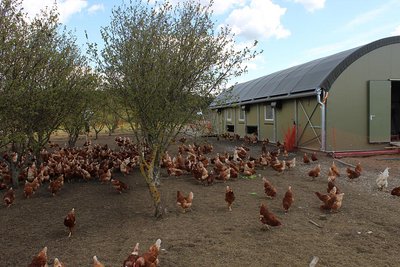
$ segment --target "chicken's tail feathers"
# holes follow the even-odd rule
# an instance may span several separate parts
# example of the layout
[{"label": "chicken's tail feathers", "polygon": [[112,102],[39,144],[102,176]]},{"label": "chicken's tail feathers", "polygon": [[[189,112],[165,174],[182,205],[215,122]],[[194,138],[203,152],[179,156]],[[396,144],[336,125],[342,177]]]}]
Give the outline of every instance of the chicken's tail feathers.
[{"label": "chicken's tail feathers", "polygon": [[136,243],[136,244],[133,250],[132,255],[139,255],[139,243]]},{"label": "chicken's tail feathers", "polygon": [[386,166],[385,170],[380,174],[384,176],[389,176],[389,169],[391,168],[387,167]]},{"label": "chicken's tail feathers", "polygon": [[260,214],[262,214],[266,213],[267,209],[266,205],[263,203],[261,203],[260,206]]},{"label": "chicken's tail feathers", "polygon": [[42,250],[41,252],[45,255],[47,255],[47,251],[48,249],[46,245]]},{"label": "chicken's tail feathers", "polygon": [[155,243],[156,246],[159,251],[160,249],[161,243],[161,239],[157,239]]},{"label": "chicken's tail feathers", "polygon": [[93,255],[93,260],[95,263],[99,263],[99,261],[96,255],[94,257]]},{"label": "chicken's tail feathers", "polygon": [[190,192],[188,197],[189,201],[192,201],[194,196],[193,192]]},{"label": "chicken's tail feathers", "polygon": [[315,267],[317,264],[319,260],[319,257],[315,256],[313,256],[313,258],[309,264],[309,267]]},{"label": "chicken's tail feathers", "polygon": [[317,197],[321,199],[322,194],[319,192],[315,192],[315,194]]},{"label": "chicken's tail feathers", "polygon": [[333,186],[331,190],[330,189],[329,193],[334,195],[335,194],[337,193],[337,187],[335,186]]}]

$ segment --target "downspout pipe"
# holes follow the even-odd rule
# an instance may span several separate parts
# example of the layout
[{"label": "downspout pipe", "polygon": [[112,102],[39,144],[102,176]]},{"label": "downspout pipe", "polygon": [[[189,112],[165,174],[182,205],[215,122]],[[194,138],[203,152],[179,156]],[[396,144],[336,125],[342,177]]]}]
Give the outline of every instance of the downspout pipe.
[{"label": "downspout pipe", "polygon": [[317,101],[321,108],[321,146],[320,150],[324,152],[326,151],[326,108],[325,104],[322,100],[321,101],[323,92],[322,88],[318,87],[316,90],[317,96]]}]

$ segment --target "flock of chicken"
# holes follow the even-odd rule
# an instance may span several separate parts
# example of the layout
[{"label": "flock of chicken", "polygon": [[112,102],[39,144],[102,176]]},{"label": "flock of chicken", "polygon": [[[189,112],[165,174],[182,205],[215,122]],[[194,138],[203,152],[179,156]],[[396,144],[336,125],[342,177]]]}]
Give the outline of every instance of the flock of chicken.
[{"label": "flock of chicken", "polygon": [[[208,146],[188,145],[183,144],[179,146],[178,156],[171,158],[167,151],[161,161],[161,166],[166,169],[169,176],[179,176],[185,174],[190,174],[201,183],[205,185],[211,185],[216,180],[227,181],[240,176],[252,176],[256,174],[256,169],[270,167],[279,174],[283,173],[286,169],[290,169],[296,167],[296,158],[288,159],[288,154],[283,145],[278,143],[278,147],[270,151],[267,148],[268,142],[266,139],[262,144],[261,155],[255,158],[249,155],[249,148],[244,145],[236,147],[231,155],[226,152],[223,154],[217,153],[215,157],[209,159],[205,154],[210,153],[213,148]],[[344,193],[340,192],[335,184],[335,180],[336,176],[340,175],[338,169],[333,162],[329,172],[327,194],[315,193],[323,203],[320,209],[331,211],[337,211],[341,208]],[[279,220],[268,208],[265,203],[260,206],[260,220],[265,227],[278,226],[282,224]],[[181,207],[183,212],[191,208],[193,199],[193,191],[186,196],[181,192],[177,190],[177,205]],[[282,200],[283,211],[288,212],[295,199],[290,185]],[[277,191],[273,184],[265,177],[263,177],[264,192],[268,198],[275,198]],[[235,199],[234,191],[230,186],[226,186],[225,199],[227,203],[229,211],[232,211],[232,205]],[[308,175],[314,179],[320,176],[321,168],[320,163],[308,172]],[[312,161],[318,161],[316,153],[311,154],[311,160],[305,152],[303,159],[303,163],[308,164]],[[359,166],[355,171],[361,171]],[[281,149],[283,152],[281,156]]]},{"label": "flock of chicken", "polygon": [[[193,175],[194,178],[205,185],[211,185],[216,180],[226,181],[240,176],[251,176],[256,174],[256,168],[263,168],[270,167],[279,173],[283,173],[286,169],[290,169],[296,167],[296,158],[288,159],[288,154],[283,144],[277,143],[277,149],[268,152],[267,148],[268,140],[264,140],[262,144],[262,152],[260,156],[255,158],[249,155],[249,148],[244,145],[236,147],[231,155],[226,152],[223,154],[217,153],[215,157],[211,158],[206,157],[204,154],[211,152],[212,148],[204,146],[188,145],[183,144],[179,146],[178,156],[172,158],[167,152],[162,159],[162,167],[166,168],[169,176],[179,176],[185,174]],[[334,161],[328,171],[327,193],[315,192],[315,194],[322,203],[319,209],[331,212],[336,212],[341,208],[344,195],[335,183],[336,178],[341,175]],[[261,204],[260,209],[260,220],[269,230],[269,226],[278,226],[282,224],[279,220],[268,208],[266,204]],[[193,196],[193,192],[190,192],[188,196],[184,196],[181,191],[177,191],[177,204],[185,212],[192,206]],[[294,201],[292,188],[290,185],[282,200],[282,208],[287,213]],[[379,190],[387,189],[388,184],[389,168],[386,168],[377,178],[376,183]],[[265,177],[263,177],[264,191],[268,198],[274,198],[277,191],[273,184]],[[354,169],[347,167],[346,170],[347,177],[351,180],[361,177],[362,171],[361,163],[358,163]],[[225,200],[227,203],[229,211],[232,211],[232,203],[236,200],[232,187],[226,185]],[[308,171],[308,176],[314,180],[321,175],[321,165],[317,164]],[[318,161],[317,155],[314,151],[311,155],[304,153],[303,158],[303,164],[309,164]],[[391,192],[392,195],[400,196],[400,187],[396,187]],[[246,143],[255,143],[250,138]]]},{"label": "flock of chicken", "polygon": [[[96,179],[102,183],[109,183],[120,193],[128,189],[128,185],[117,179],[112,178],[114,171],[118,170],[124,175],[128,175],[138,163],[139,157],[137,147],[127,138],[119,137],[115,140],[120,148],[118,152],[112,150],[106,146],[86,144],[83,148],[56,148],[51,152],[45,149],[41,152],[40,167],[36,167],[36,160],[21,172],[18,180],[25,182],[23,193],[25,198],[31,197],[43,184],[48,183],[47,189],[55,197],[64,185],[64,181],[79,180],[87,181]],[[211,185],[217,180],[224,182],[243,176],[254,176],[258,167],[263,169],[270,167],[280,175],[285,171],[296,167],[296,157],[290,159],[284,144],[278,143],[276,148],[268,150],[268,140],[262,141],[261,155],[257,157],[250,156],[249,149],[245,144],[235,147],[231,154],[227,152],[217,154],[213,157],[206,156],[213,151],[213,146],[209,144],[200,145],[194,144],[185,145],[186,140],[181,139],[177,155],[172,157],[166,152],[161,159],[160,164],[169,176],[191,175],[203,185]],[[334,181],[341,174],[333,161],[329,169],[328,176],[327,193],[314,192],[316,196],[322,201],[321,210],[336,212],[341,208],[344,194],[337,186]],[[137,243],[130,257],[124,263],[124,267],[137,266],[157,266],[161,239],[157,241],[145,254],[139,256]],[[11,183],[11,173],[8,164],[0,163],[1,189],[8,189],[2,199],[9,208],[15,200],[15,190],[7,185]],[[264,203],[260,205],[259,219],[263,227],[278,226],[283,224],[268,208]],[[193,202],[194,195],[192,191],[186,196],[178,189],[176,202],[183,212],[190,210]],[[292,187],[289,186],[282,200],[282,209],[288,213],[294,201]],[[262,177],[265,195],[269,198],[275,198],[277,190],[267,177]],[[379,190],[386,190],[388,185],[389,170],[387,167],[379,176],[376,181]],[[69,230],[69,238],[75,226],[75,212],[73,208],[64,219],[64,224]],[[47,248],[44,248],[32,261],[29,266],[46,266],[40,263],[47,262]],[[231,186],[226,186],[225,199],[229,211],[232,211],[232,205],[235,200],[235,195]],[[348,167],[346,171],[348,179],[356,179],[362,175],[362,164],[358,163],[354,170]],[[309,170],[308,174],[313,180],[321,175],[321,165],[317,164]],[[315,152],[309,156],[306,152],[303,156],[303,164],[308,164],[319,161]],[[3,157],[11,161],[17,162],[17,155],[4,155]],[[400,197],[400,187],[395,187],[391,193]],[[103,266],[94,255],[93,260],[93,266]],[[65,266],[56,258],[53,266]],[[249,143],[255,143],[250,138]]]},{"label": "flock of chicken", "polygon": [[[137,164],[139,159],[137,146],[133,144],[129,138],[117,137],[115,140],[120,149],[119,151],[113,151],[106,145],[103,146],[86,143],[83,148],[61,148],[54,144],[49,145],[53,150],[42,149],[39,160],[34,159],[30,165],[22,170],[18,178],[20,183],[24,183],[23,196],[28,199],[34,195],[41,186],[47,184],[47,190],[55,197],[62,189],[64,185],[64,181],[81,180],[87,181],[96,180],[104,184],[109,183],[117,192],[121,193],[125,190],[129,189],[128,185],[117,179],[113,178],[113,173],[118,169],[124,176],[128,175]],[[157,240],[157,242],[146,252],[139,256],[138,243],[128,259],[124,261],[124,267],[153,266],[158,266],[158,256],[161,240]],[[7,189],[3,197],[6,207],[10,207],[14,203],[16,191],[10,186],[11,182],[11,177],[10,164],[0,163],[0,190]],[[37,254],[33,259],[29,267],[40,267],[47,266],[47,246]],[[75,217],[75,209],[73,208],[64,219],[64,225],[69,229],[69,233],[68,237],[71,237],[74,228],[76,224]],[[18,161],[18,155],[14,154],[8,155],[4,153],[3,158],[14,164],[18,164],[24,160]],[[105,266],[94,255],[93,260],[93,267]],[[54,260],[54,267],[59,267],[64,266],[57,257]],[[40,161],[41,163],[38,168],[36,164]]]},{"label": "flock of chicken", "polygon": [[[124,260],[123,265],[125,267],[155,267],[159,265],[159,261],[158,257],[160,250],[161,243],[161,239],[157,239],[155,243],[149,247],[147,251],[140,255],[139,254],[139,243],[136,244],[131,254]],[[45,247],[35,256],[34,256],[31,262],[27,267],[48,267],[47,247]],[[96,255],[93,258],[93,267],[105,267],[105,265],[98,259]],[[53,267],[64,267],[67,266],[57,258],[55,258],[53,262]]]},{"label": "flock of chicken", "polygon": [[[109,183],[117,192],[121,193],[129,188],[128,185],[120,180],[112,178],[114,170],[118,170],[124,175],[128,175],[137,164],[139,159],[137,147],[127,138],[119,137],[115,140],[120,148],[120,151],[113,151],[106,145],[103,146],[86,143],[83,148],[57,148],[50,152],[50,151],[44,148],[40,154],[40,159],[33,159],[31,165],[21,169],[18,180],[24,184],[23,195],[26,198],[30,198],[38,189],[41,186],[48,183],[47,189],[54,197],[58,194],[64,185],[64,181],[81,180],[87,181],[96,180],[100,181],[102,184]],[[8,189],[3,198],[5,204],[8,207],[12,205],[15,199],[15,190],[10,186],[12,173],[8,164],[2,162],[0,165],[0,175],[2,178],[0,182],[0,189]],[[10,155],[4,154],[3,157],[7,160],[18,164],[18,155],[14,154]],[[41,162],[38,168],[37,162]]]}]

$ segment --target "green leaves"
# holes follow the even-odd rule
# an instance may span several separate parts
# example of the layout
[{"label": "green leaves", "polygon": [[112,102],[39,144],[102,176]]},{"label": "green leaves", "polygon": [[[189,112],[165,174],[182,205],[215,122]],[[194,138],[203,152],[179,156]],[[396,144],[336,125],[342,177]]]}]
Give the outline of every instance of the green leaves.
[{"label": "green leaves", "polygon": [[76,38],[69,32],[60,28],[56,9],[44,10],[38,17],[28,20],[22,10],[20,1],[14,0],[5,0],[0,3],[0,53],[0,106],[4,112],[0,112],[0,129],[3,133],[0,137],[0,144],[6,144],[11,142],[21,144],[21,147],[30,147],[36,151],[46,143],[52,132],[60,126],[67,114],[71,113],[84,88],[90,85],[94,80],[85,60],[76,44]]},{"label": "green leaves", "polygon": [[[143,132],[143,139],[150,135],[157,140],[166,137],[171,138],[186,124],[196,118],[196,113],[207,106],[210,100],[224,85],[227,79],[244,71],[241,67],[242,62],[254,56],[255,52],[248,48],[238,51],[234,49],[235,44],[229,29],[225,28],[217,32],[214,23],[211,19],[211,7],[188,1],[172,6],[168,1],[161,3],[152,4],[146,1],[136,0],[122,5],[114,9],[110,25],[101,30],[105,45],[99,54],[94,45],[90,46],[91,54],[95,57],[99,71],[103,73],[107,84],[118,98],[129,114],[133,115],[131,123],[138,123]],[[158,140],[162,143],[170,143],[165,140]]]}]

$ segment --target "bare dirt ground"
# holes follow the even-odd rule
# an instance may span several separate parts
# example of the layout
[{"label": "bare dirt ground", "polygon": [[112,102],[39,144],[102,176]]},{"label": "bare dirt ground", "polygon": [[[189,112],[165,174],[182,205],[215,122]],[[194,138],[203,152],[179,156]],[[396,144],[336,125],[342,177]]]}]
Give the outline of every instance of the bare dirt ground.
[{"label": "bare dirt ground", "polygon": [[[346,158],[341,161],[355,165],[359,160],[364,168],[361,177],[353,181],[345,177],[346,165],[336,162],[343,175],[337,179],[337,186],[345,193],[342,207],[338,213],[327,213],[320,210],[321,201],[314,195],[315,191],[326,192],[328,169],[334,159],[321,154],[317,162],[306,165],[301,162],[302,152],[295,154],[290,154],[289,158],[297,157],[297,166],[281,175],[270,168],[258,169],[257,173],[267,177],[276,186],[278,193],[276,199],[266,199],[261,178],[250,179],[240,178],[223,183],[218,181],[210,186],[202,186],[190,175],[174,178],[163,175],[160,189],[167,213],[163,219],[157,221],[153,216],[152,202],[145,183],[138,170],[125,178],[117,172],[113,175],[129,184],[130,190],[119,195],[110,185],[102,185],[98,181],[66,183],[59,194],[54,197],[47,191],[47,185],[41,187],[31,199],[24,199],[21,187],[16,193],[16,202],[9,208],[0,206],[0,266],[27,266],[31,260],[44,246],[48,247],[49,265],[57,257],[68,266],[92,266],[92,258],[95,254],[107,266],[122,266],[122,262],[131,252],[136,242],[140,243],[141,252],[145,250],[159,238],[162,240],[159,266],[308,266],[313,256],[320,257],[317,266],[400,266],[398,251],[400,244],[400,200],[389,193],[376,190],[375,178],[387,166],[391,167],[388,190],[400,185],[399,155],[358,158]],[[259,220],[259,205],[265,202],[282,222],[283,226],[264,231]],[[195,193],[191,212],[183,213],[176,207],[176,190]],[[71,238],[67,238],[68,232],[63,223],[64,217],[73,206],[76,210],[77,224],[76,230]],[[231,152],[238,143],[207,138],[202,140],[214,143],[214,152]],[[290,184],[293,190],[295,201],[290,211],[286,215],[282,208],[282,197]],[[236,196],[232,212],[228,211],[224,198],[226,184],[231,186]],[[322,167],[322,175],[314,181],[306,174],[318,162]],[[261,154],[261,143],[250,147],[253,157]],[[96,142],[113,144],[114,137],[101,136]],[[172,146],[170,152],[177,152]],[[319,227],[309,221],[315,222]]]}]

